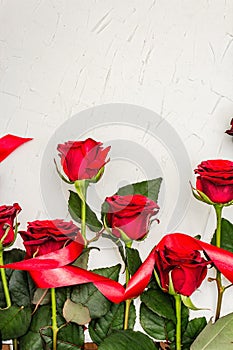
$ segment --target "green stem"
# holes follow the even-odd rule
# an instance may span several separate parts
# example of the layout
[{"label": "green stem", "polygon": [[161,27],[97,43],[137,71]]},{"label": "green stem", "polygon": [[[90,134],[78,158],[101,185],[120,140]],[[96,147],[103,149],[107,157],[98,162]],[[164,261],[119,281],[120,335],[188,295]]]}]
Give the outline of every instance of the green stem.
[{"label": "green stem", "polygon": [[52,316],[52,324],[53,342],[53,350],[56,350],[57,348],[57,335],[59,328],[58,330],[57,322],[57,318],[56,301],[56,293],[55,288],[51,288],[50,290],[51,294],[51,298]]},{"label": "green stem", "polygon": [[[129,321],[130,305],[132,300],[131,299],[127,299],[125,302],[125,306],[124,319],[124,330],[127,330],[128,328]],[[129,270],[127,265],[125,271],[126,288],[128,284],[130,279],[130,275]],[[131,248],[132,244],[132,241],[130,241],[126,243],[126,246],[129,248]]]},{"label": "green stem", "polygon": [[[9,291],[6,274],[5,269],[6,268],[0,268],[1,273],[1,277],[4,294],[5,295],[6,305],[7,307],[11,307],[12,305],[12,304]],[[0,245],[0,265],[4,265],[3,252],[3,248],[1,243]],[[17,339],[13,339],[13,349],[16,350],[18,349],[18,341]]]},{"label": "green stem", "polygon": [[[124,321],[124,330],[128,329],[129,318],[129,314],[130,310],[131,299],[127,299],[125,302],[125,306]],[[127,266],[126,269],[126,285],[127,287],[130,277],[129,271]]]},{"label": "green stem", "polygon": [[181,299],[180,295],[176,295],[174,296],[175,300],[176,316],[176,350],[181,350]]},{"label": "green stem", "polygon": [[223,207],[218,205],[217,205],[215,206],[214,206],[216,214],[217,221],[216,238],[216,247],[221,247],[221,223],[222,211]]},{"label": "green stem", "polygon": [[[5,268],[0,268],[1,272],[1,276],[3,288],[4,293],[6,302],[6,306],[9,307],[12,305],[9,291],[8,286],[6,275]],[[1,246],[0,248],[0,265],[4,265],[3,254],[3,250]]]},{"label": "green stem", "polygon": [[[222,302],[223,298],[223,294],[225,289],[222,284],[222,279],[221,274],[217,269],[216,274],[216,283],[218,296],[217,297],[217,301],[215,317],[215,322],[219,319],[221,311]],[[221,247],[221,225],[222,211],[223,207],[219,205],[215,205],[217,206],[214,206],[216,214],[217,221],[216,236],[216,247]]]},{"label": "green stem", "polygon": [[[80,196],[81,202],[81,233],[85,243],[85,247],[87,245],[86,232],[86,196],[87,190],[86,181],[84,180],[79,182],[79,187],[80,193],[78,192]],[[77,190],[77,187],[76,188]]]}]

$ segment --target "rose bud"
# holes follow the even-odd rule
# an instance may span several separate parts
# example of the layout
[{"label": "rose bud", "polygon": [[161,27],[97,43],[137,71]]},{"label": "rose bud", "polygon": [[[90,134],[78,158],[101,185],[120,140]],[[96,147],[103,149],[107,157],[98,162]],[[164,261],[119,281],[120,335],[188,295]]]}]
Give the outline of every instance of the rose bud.
[{"label": "rose bud", "polygon": [[150,226],[150,218],[158,213],[159,207],[156,202],[144,196],[139,194],[134,195],[124,195],[126,196],[115,195],[111,197],[107,197],[104,202],[108,204],[108,210],[105,217],[106,223],[108,227],[112,228],[112,234],[117,237],[127,241],[128,240],[143,240],[148,233]]},{"label": "rose bud", "polygon": [[[172,235],[169,235],[160,241],[156,248],[155,270],[157,272],[161,287],[164,291],[169,292],[169,289],[173,289],[176,294],[180,294],[188,297],[199,287],[206,276],[207,272],[207,265],[210,263],[201,256],[200,252],[182,244],[182,241],[176,240],[172,240]],[[172,286],[170,285],[172,281]],[[171,239],[168,237],[171,236]]]},{"label": "rose bud", "polygon": [[65,173],[71,182],[74,182],[78,180],[93,180],[94,182],[98,181],[101,175],[104,165],[110,160],[105,160],[111,147],[103,148],[103,144],[92,139],[90,137],[84,141],[68,141],[63,144],[59,144],[57,148],[59,152],[59,156],[61,157],[61,164]]},{"label": "rose bud", "polygon": [[15,230],[16,220],[15,220],[17,215],[21,210],[21,208],[18,203],[13,204],[13,206],[9,206],[5,205],[0,206],[0,238],[1,244],[4,248],[10,245],[14,242],[15,238]]},{"label": "rose bud", "polygon": [[204,194],[211,201],[215,203],[219,203],[223,204],[231,202],[233,199],[233,162],[228,160],[217,159],[215,160],[209,160],[201,162],[195,170],[195,172],[198,176],[196,182],[196,189]]},{"label": "rose bud", "polygon": [[231,124],[231,128],[230,129],[225,131],[227,134],[233,136],[233,119],[232,117]]},{"label": "rose bud", "polygon": [[23,241],[26,251],[26,259],[45,254],[61,249],[65,245],[73,240],[80,241],[80,243],[84,243],[82,238],[78,226],[74,225],[72,221],[66,222],[60,219],[55,220],[37,220],[33,222],[28,223],[27,231],[21,231],[19,232],[24,242]]}]

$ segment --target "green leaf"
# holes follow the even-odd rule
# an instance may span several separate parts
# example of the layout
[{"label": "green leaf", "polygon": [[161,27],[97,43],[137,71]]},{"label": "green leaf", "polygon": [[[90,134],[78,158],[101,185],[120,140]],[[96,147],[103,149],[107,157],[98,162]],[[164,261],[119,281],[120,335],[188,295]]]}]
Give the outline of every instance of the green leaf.
[{"label": "green leaf", "polygon": [[182,333],[184,333],[187,327],[189,320],[189,310],[182,302],[181,307],[181,323]]},{"label": "green leaf", "polygon": [[[233,234],[233,224],[227,220],[223,218],[222,217],[221,226],[221,248],[225,249],[231,252],[233,252],[233,238],[232,240]],[[212,245],[216,245],[216,230],[215,232],[211,242]]]},{"label": "green leaf", "polygon": [[199,318],[195,318],[190,321],[189,322],[185,331],[182,336],[182,350],[189,350],[190,348],[190,346],[200,333],[205,327],[207,323],[205,317],[201,317]]},{"label": "green leaf", "polygon": [[1,309],[0,312],[0,327],[3,341],[4,340],[6,340],[20,337],[26,333],[30,325],[31,319],[31,309],[22,307],[20,308],[15,306],[11,306],[11,307],[5,309]]},{"label": "green leaf", "polygon": [[34,350],[43,349],[42,341],[40,333],[40,329],[44,327],[47,327],[51,325],[51,310],[50,306],[41,306],[41,308],[40,306],[34,315],[33,314],[32,321],[30,327],[28,331],[24,336],[19,339],[20,345],[20,350]]},{"label": "green leaf", "polygon": [[131,276],[136,272],[141,265],[142,263],[139,253],[137,249],[130,248],[126,246],[126,252],[127,266],[129,270]]},{"label": "green leaf", "polygon": [[[84,340],[82,330],[80,333],[81,327],[70,323],[61,328],[58,333],[57,346],[56,350],[71,350],[79,348],[82,348]],[[42,329],[41,334],[43,342],[43,349],[49,350],[52,349],[52,333],[51,329],[47,328],[48,329]]]},{"label": "green leaf", "polygon": [[142,302],[152,311],[158,315],[173,321],[174,323],[176,322],[176,318],[175,314],[173,301],[169,294],[165,293],[161,290],[152,290],[150,289],[142,294],[141,299]]},{"label": "green leaf", "polygon": [[131,330],[125,330],[123,331],[117,331],[112,334],[103,341],[100,345],[98,349],[99,350],[124,350],[128,349],[139,350],[155,350],[155,346],[152,340],[144,334],[140,332],[135,332]]},{"label": "green leaf", "polygon": [[8,283],[12,302],[15,305],[20,306],[31,307],[31,305],[34,293],[35,293],[36,287],[28,272],[25,271],[15,270],[12,273]]},{"label": "green leaf", "polygon": [[[51,306],[40,306],[36,312],[33,316],[31,324],[29,330],[26,335],[25,335],[19,339],[20,345],[20,350],[36,350],[46,348],[50,349],[51,341],[51,329],[48,327],[51,326]],[[84,340],[84,335],[83,328],[73,323],[65,324],[65,319],[58,314],[58,326],[65,325],[58,331],[59,346],[57,349],[63,350],[74,349],[80,348],[83,344]],[[60,295],[59,299],[62,299],[61,295],[65,295],[64,288],[61,288],[63,291]],[[59,288],[56,293],[58,292]]]},{"label": "green leaf", "polygon": [[156,178],[158,179],[154,179],[140,182],[127,185],[119,189],[116,194],[119,195],[130,195],[139,194],[143,195],[156,202],[157,202],[160,188],[162,180],[162,178]]},{"label": "green leaf", "polygon": [[[5,250],[3,255],[4,259],[4,264],[6,264],[14,262],[23,260],[26,252],[19,249],[11,249],[13,250],[6,251]],[[0,279],[0,307],[2,308],[6,307],[5,297],[4,295],[2,283],[1,278]],[[14,270],[10,269],[5,269],[7,280],[9,286],[9,281],[12,274],[13,274]]]},{"label": "green leaf", "polygon": [[69,299],[67,299],[64,305],[63,310],[63,315],[67,322],[72,322],[76,323],[80,325],[84,325],[90,322],[91,320],[89,310],[88,308],[84,306],[80,303],[75,303],[73,302]]},{"label": "green leaf", "polygon": [[156,339],[161,340],[168,340],[172,342],[174,341],[175,333],[175,325],[172,321],[168,320],[161,316],[160,316],[152,311],[143,303],[142,302],[140,309],[140,322],[142,327],[147,334]]},{"label": "green leaf", "polygon": [[[69,191],[70,193],[68,204],[69,213],[73,219],[74,220],[79,223],[81,222],[81,204],[82,202],[78,194],[72,191]],[[102,226],[102,224],[98,219],[96,215],[86,203],[86,223],[90,230],[97,232],[101,230]]]},{"label": "green leaf", "polygon": [[83,269],[87,269],[88,267],[89,256],[90,252],[90,248],[85,248],[81,254],[72,265],[79,267]]},{"label": "green leaf", "polygon": [[[111,302],[104,297],[92,283],[88,283],[86,284],[80,285],[73,287],[71,296],[71,300],[76,303],[80,303],[85,306],[89,308],[91,318],[99,318],[106,314],[109,310]],[[118,280],[120,270],[121,266],[119,264],[108,268],[96,269],[92,271],[98,274],[110,278],[116,281]]]},{"label": "green leaf", "polygon": [[[98,345],[115,330],[122,330],[124,323],[124,313],[125,303],[116,304],[112,303],[109,311],[102,317],[98,319],[92,320],[89,326],[89,332],[92,339]],[[136,310],[132,302],[130,306],[129,321],[129,329],[133,329],[135,323],[136,315]]]},{"label": "green leaf", "polygon": [[232,333],[233,325],[233,312],[219,319],[216,323],[212,324],[211,320],[204,329],[199,335],[191,346],[190,350],[215,350],[217,349],[232,350],[233,346],[233,331]]}]

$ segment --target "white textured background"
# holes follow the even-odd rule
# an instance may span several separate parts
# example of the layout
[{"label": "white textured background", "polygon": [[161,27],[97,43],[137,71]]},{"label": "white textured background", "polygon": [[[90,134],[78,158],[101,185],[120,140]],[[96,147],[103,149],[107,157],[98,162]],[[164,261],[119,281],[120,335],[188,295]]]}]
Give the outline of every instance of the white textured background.
[{"label": "white textured background", "polygon": [[[20,213],[21,229],[26,227],[26,222],[45,218],[45,211],[40,192],[40,170],[44,149],[57,128],[69,118],[84,109],[107,103],[117,102],[135,104],[151,109],[167,120],[175,129],[185,145],[193,168],[204,159],[219,158],[232,158],[232,138],[224,133],[228,127],[233,113],[233,0],[143,0],[117,0],[84,0],[0,0],[0,107],[1,135],[8,133],[24,136],[33,137],[33,141],[21,147],[1,164],[0,195],[2,204],[10,204],[18,200],[24,210]],[[201,233],[206,240],[215,227],[213,211],[209,206],[202,204],[191,198],[188,210],[177,231],[193,234]],[[205,284],[195,296],[196,303],[209,307],[211,311],[206,311],[207,318],[213,314],[213,303],[215,287]],[[224,313],[232,311],[232,290],[228,289],[225,296]],[[233,220],[232,207],[224,210],[224,216]]]}]

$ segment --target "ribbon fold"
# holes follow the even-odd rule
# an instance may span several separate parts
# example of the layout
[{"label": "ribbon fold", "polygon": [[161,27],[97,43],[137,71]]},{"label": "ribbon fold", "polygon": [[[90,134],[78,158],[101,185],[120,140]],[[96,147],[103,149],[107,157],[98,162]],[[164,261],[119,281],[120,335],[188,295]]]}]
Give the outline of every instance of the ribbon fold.
[{"label": "ribbon fold", "polygon": [[182,233],[174,233],[164,236],[157,246],[154,247],[149,255],[136,272],[131,278],[125,289],[120,283],[87,270],[74,266],[70,265],[81,253],[83,249],[82,244],[75,242],[70,243],[65,247],[55,252],[43,255],[33,258],[14,263],[8,264],[2,267],[14,269],[27,270],[30,274],[37,286],[41,288],[53,288],[77,285],[85,283],[93,283],[106,298],[115,303],[119,303],[123,301],[137,297],[142,293],[149,283],[154,267],[157,251],[165,246],[179,245],[190,249],[203,251],[220,272],[233,284],[233,253],[198,240],[192,237]]}]

